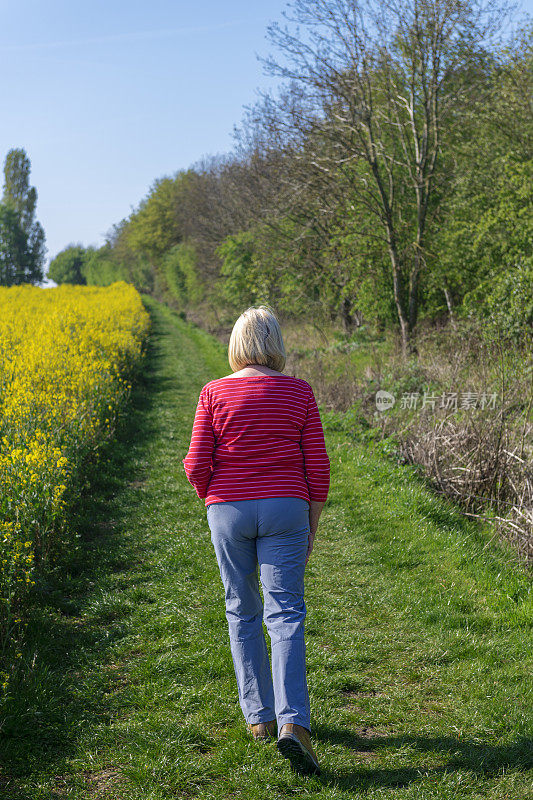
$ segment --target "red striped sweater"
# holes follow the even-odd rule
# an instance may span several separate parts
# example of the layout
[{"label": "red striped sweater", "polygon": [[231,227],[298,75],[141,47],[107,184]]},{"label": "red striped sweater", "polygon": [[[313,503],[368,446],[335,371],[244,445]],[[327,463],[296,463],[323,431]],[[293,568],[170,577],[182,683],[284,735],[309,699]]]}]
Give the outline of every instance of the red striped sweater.
[{"label": "red striped sweater", "polygon": [[330,462],[325,446],[322,424],[312,388],[304,379],[288,376],[258,375],[220,378],[208,382],[201,390],[195,414],[189,450],[183,462],[187,478],[205,504],[235,500],[274,497],[299,497],[309,501],[326,501],[330,480]]}]

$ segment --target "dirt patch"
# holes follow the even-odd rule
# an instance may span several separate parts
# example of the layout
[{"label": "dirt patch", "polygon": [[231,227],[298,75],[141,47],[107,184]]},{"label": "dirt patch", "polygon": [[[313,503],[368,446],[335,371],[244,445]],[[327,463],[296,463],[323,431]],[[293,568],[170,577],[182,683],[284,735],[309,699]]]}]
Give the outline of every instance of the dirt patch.
[{"label": "dirt patch", "polygon": [[382,696],[383,693],[377,689],[364,687],[358,684],[347,684],[340,689],[340,693],[343,697],[348,698],[373,697],[378,696]]},{"label": "dirt patch", "polygon": [[117,524],[117,520],[105,520],[103,521],[95,522],[93,526],[96,533],[114,529]]},{"label": "dirt patch", "polygon": [[354,737],[351,745],[351,749],[356,752],[367,758],[377,758],[380,748],[377,740],[390,737],[394,734],[391,730],[378,727],[364,725],[350,730]]},{"label": "dirt patch", "polygon": [[355,729],[354,732],[359,738],[370,739],[391,735],[391,731],[378,728],[370,726],[362,726],[362,727]]},{"label": "dirt patch", "polygon": [[4,773],[0,773],[0,790],[10,789],[14,789],[15,787],[14,779]]},{"label": "dirt patch", "polygon": [[85,772],[84,774],[87,785],[99,792],[105,792],[109,789],[125,779],[120,770],[114,767],[107,767],[95,772]]},{"label": "dirt patch", "polygon": [[147,482],[146,479],[137,479],[128,483],[128,487],[136,489],[141,488],[145,486]]},{"label": "dirt patch", "polygon": [[117,786],[127,780],[118,767],[110,765],[95,771],[84,770],[77,775],[60,776],[56,776],[56,785],[51,791],[52,797],[57,798],[68,797],[75,781],[82,780],[89,797],[101,800],[117,800]]}]

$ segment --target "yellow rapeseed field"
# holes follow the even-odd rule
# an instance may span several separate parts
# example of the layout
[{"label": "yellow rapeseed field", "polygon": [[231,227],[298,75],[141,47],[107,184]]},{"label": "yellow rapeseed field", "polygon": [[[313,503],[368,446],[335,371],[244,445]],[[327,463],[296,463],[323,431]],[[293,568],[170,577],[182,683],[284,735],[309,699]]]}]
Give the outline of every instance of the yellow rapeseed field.
[{"label": "yellow rapeseed field", "polygon": [[131,385],[128,379],[141,358],[149,326],[149,317],[136,290],[132,285],[120,281],[106,287],[64,285],[47,289],[26,285],[0,288],[0,637],[3,645],[18,624],[17,603],[31,584],[36,562],[47,557],[59,532],[65,528],[69,491],[75,484],[85,455],[96,449],[112,428],[117,411],[128,395]]}]

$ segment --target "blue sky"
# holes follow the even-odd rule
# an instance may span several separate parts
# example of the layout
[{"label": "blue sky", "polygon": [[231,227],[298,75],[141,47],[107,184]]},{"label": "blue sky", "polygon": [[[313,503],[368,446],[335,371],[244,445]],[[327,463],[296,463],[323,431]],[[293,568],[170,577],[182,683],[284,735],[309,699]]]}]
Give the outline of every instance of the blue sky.
[{"label": "blue sky", "polygon": [[[189,166],[203,156],[231,150],[233,125],[241,121],[243,106],[256,100],[256,87],[269,85],[255,53],[266,55],[270,47],[265,37],[267,22],[279,19],[286,0],[255,2],[248,0],[187,0],[93,0],[89,3],[70,0],[19,0],[0,3],[0,106],[3,114],[0,129],[0,158],[2,167],[8,149],[24,147],[32,163],[31,182],[38,190],[37,217],[46,231],[47,261],[72,242],[100,245],[111,226],[132,212],[156,178]],[[520,5],[524,11],[533,12],[533,0],[526,0]]]},{"label": "blue sky", "polygon": [[268,22],[279,17],[286,0],[255,3],[245,0],[177,2],[166,0],[92,0],[91,4],[67,0],[0,2],[0,106],[2,110],[0,130],[0,158],[2,168],[7,151],[15,146],[24,148],[32,163],[31,182],[38,190],[37,217],[45,229],[48,260],[72,241],[100,245],[111,225],[130,214],[156,178],[188,166],[203,156],[231,150],[233,125],[241,120],[243,105],[256,99],[256,87],[269,83],[254,53],[266,54],[269,48],[265,35]]}]

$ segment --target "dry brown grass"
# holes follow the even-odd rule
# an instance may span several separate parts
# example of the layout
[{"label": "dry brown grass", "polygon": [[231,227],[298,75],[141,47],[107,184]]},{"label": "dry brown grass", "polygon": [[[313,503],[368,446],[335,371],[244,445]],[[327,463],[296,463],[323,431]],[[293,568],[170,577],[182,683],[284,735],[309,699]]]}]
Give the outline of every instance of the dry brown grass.
[{"label": "dry brown grass", "polygon": [[[525,560],[533,560],[533,349],[526,340],[518,347],[498,341],[486,341],[470,322],[453,330],[440,331],[430,330],[422,331],[419,337],[419,356],[417,364],[410,369],[414,385],[408,390],[448,395],[457,393],[458,408],[441,408],[438,401],[434,408],[396,410],[391,415],[382,414],[380,422],[383,435],[393,432],[400,443],[400,458],[407,462],[420,464],[438,491],[457,501],[469,516],[488,517],[495,522],[495,531],[512,542]],[[404,363],[391,361],[389,374],[392,386],[401,385],[408,372]],[[467,392],[472,392],[473,407],[460,407]],[[489,402],[486,408],[480,407],[484,393]],[[492,394],[496,395],[493,408],[490,403]]]}]

